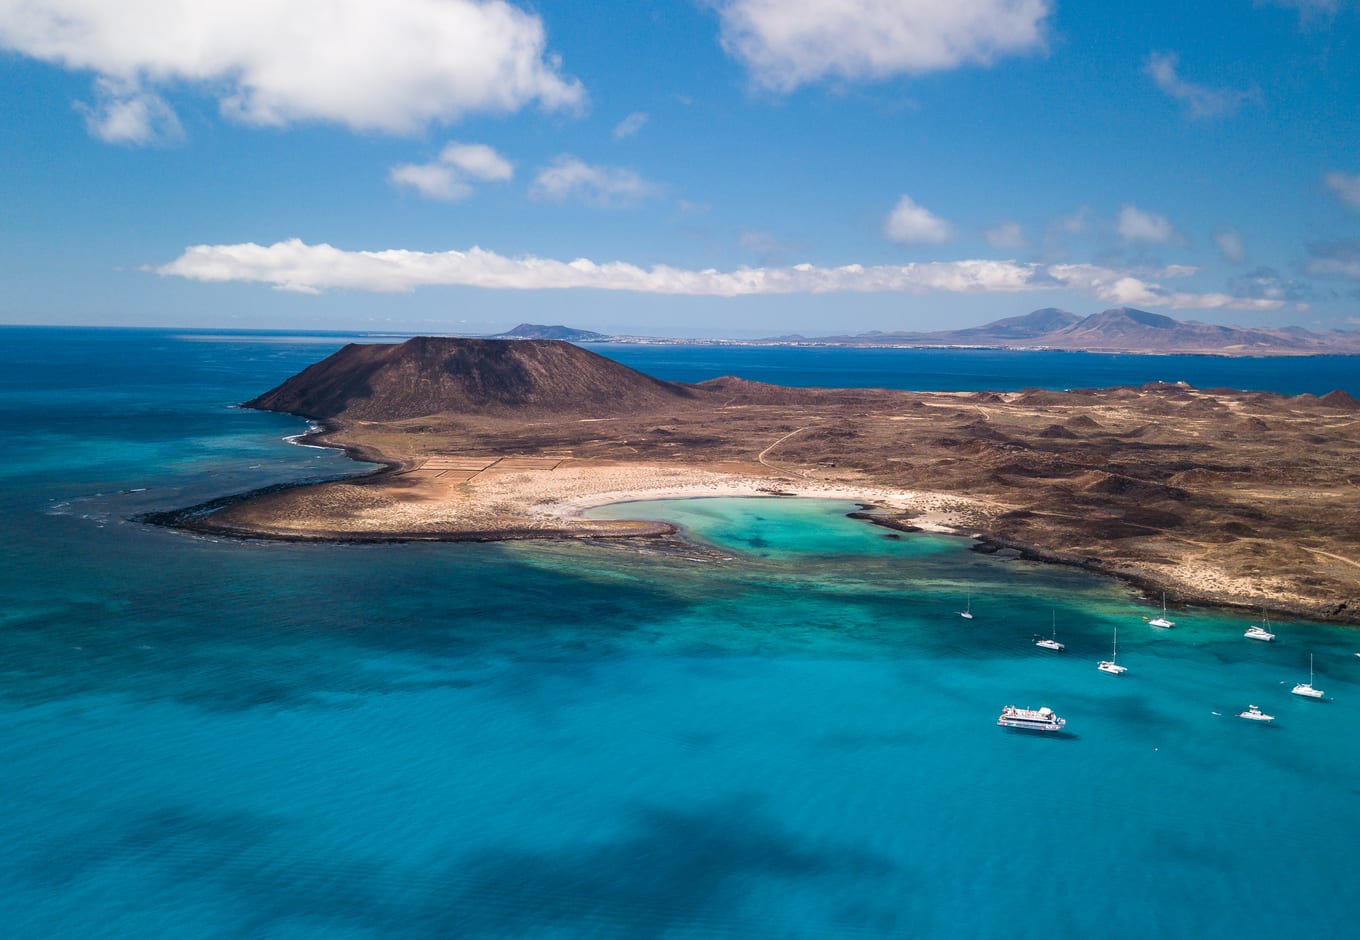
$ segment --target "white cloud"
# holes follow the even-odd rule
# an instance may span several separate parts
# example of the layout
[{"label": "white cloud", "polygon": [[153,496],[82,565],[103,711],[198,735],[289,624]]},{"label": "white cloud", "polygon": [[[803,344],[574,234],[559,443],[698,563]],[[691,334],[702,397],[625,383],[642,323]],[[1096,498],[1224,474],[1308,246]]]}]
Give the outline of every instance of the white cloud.
[{"label": "white cloud", "polygon": [[468,180],[487,181],[504,181],[513,177],[513,165],[488,145],[452,142],[443,148],[437,160],[428,164],[404,164],[393,166],[389,171],[389,179],[393,184],[412,187],[428,198],[446,201],[457,201],[469,197],[474,191]]},{"label": "white cloud", "polygon": [[561,155],[552,164],[539,170],[530,189],[530,195],[534,198],[560,202],[570,199],[579,199],[589,205],[604,208],[632,205],[655,194],[658,188],[629,169],[588,164],[571,155]]},{"label": "white cloud", "polygon": [[1246,260],[1247,254],[1243,241],[1239,233],[1232,229],[1221,229],[1213,237],[1223,259],[1233,263],[1240,263]]},{"label": "white cloud", "polygon": [[1044,43],[1044,21],[1052,10],[1050,0],[876,0],[715,0],[721,23],[722,48],[745,65],[758,87],[783,93],[822,79],[876,80],[903,73],[923,73],[954,68],[971,63],[988,65],[1002,56],[1040,50]]},{"label": "white cloud", "polygon": [[1141,210],[1132,205],[1124,205],[1117,218],[1117,230],[1122,237],[1128,241],[1161,244],[1169,243],[1177,237],[1175,230],[1169,221],[1163,216]]},{"label": "white cloud", "polygon": [[413,188],[425,197],[445,201],[458,201],[473,195],[473,187],[459,177],[454,168],[436,162],[429,164],[401,164],[390,168],[388,178],[393,184]]},{"label": "white cloud", "polygon": [[405,292],[426,286],[459,286],[509,290],[594,289],[665,295],[726,297],[781,294],[819,294],[839,292],[956,293],[1007,293],[1061,289],[1085,291],[1107,302],[1198,309],[1225,307],[1272,310],[1283,304],[1278,300],[1170,291],[1149,278],[1189,276],[1194,268],[1168,268],[1141,275],[1090,265],[1042,265],[980,259],[873,266],[854,264],[831,268],[802,264],[784,267],[691,270],[662,265],[645,268],[624,262],[598,263],[583,257],[569,262],[533,257],[511,258],[476,247],[463,251],[425,252],[402,250],[346,251],[327,244],[311,245],[295,239],[266,246],[251,244],[189,246],[176,260],[154,269],[156,273],[208,282],[254,282],[303,293],[337,290]]},{"label": "white cloud", "polygon": [[615,140],[621,140],[636,135],[648,121],[648,114],[641,112],[633,112],[625,117],[613,130],[612,135]]},{"label": "white cloud", "polygon": [[883,231],[886,237],[902,243],[942,243],[952,238],[952,228],[949,223],[918,204],[909,195],[903,194],[884,222]]},{"label": "white cloud", "polygon": [[1153,52],[1145,60],[1145,71],[1162,91],[1183,104],[1191,118],[1209,118],[1228,115],[1236,112],[1246,102],[1260,100],[1259,89],[1241,90],[1213,88],[1187,81],[1177,73],[1178,55],[1174,53],[1161,53]]},{"label": "white cloud", "polygon": [[94,136],[109,143],[133,146],[145,146],[175,142],[183,138],[183,129],[175,113],[168,103],[158,95],[143,90],[135,85],[100,77],[95,84],[96,100],[93,105],[81,104],[76,107],[85,115],[87,130]]},{"label": "white cloud", "polygon": [[291,0],[285,4],[272,0],[117,0],[0,0],[0,48],[72,70],[90,71],[124,89],[137,89],[142,98],[126,97],[122,115],[95,121],[94,132],[137,138],[137,118],[128,111],[138,99],[147,107],[160,100],[160,124],[167,125],[168,106],[154,94],[163,88],[189,86],[218,97],[223,114],[252,125],[283,126],[299,121],[323,121],[361,130],[412,133],[432,122],[451,122],[473,113],[508,113],[534,103],[550,111],[583,107],[586,94],[577,80],[561,75],[559,62],[547,54],[543,20],[503,0]]},{"label": "white cloud", "polygon": [[439,158],[441,162],[457,169],[468,177],[481,181],[508,181],[513,175],[513,165],[490,146],[483,144],[467,144],[454,142],[446,145],[442,150]]},{"label": "white cloud", "polygon": [[1000,250],[1017,250],[1026,247],[1027,241],[1020,225],[1014,221],[1004,221],[984,231],[984,238],[992,248]]},{"label": "white cloud", "polygon": [[1324,178],[1325,183],[1342,203],[1351,208],[1360,209],[1360,175],[1352,175],[1335,171],[1326,174]]}]

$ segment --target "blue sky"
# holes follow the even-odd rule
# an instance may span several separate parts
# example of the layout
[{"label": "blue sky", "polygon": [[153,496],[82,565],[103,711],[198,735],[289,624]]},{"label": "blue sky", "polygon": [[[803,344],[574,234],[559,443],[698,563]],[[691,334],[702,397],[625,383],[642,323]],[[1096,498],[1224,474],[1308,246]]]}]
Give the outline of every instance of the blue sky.
[{"label": "blue sky", "polygon": [[1221,0],[1116,4],[1031,0],[680,0],[599,4],[465,0],[243,0],[230,4],[177,0],[0,0],[0,322],[250,328],[492,332],[525,320],[636,334],[744,336],[962,327],[1051,305],[1086,314],[1122,303],[1205,322],[1360,328],[1360,11],[1352,0]]}]

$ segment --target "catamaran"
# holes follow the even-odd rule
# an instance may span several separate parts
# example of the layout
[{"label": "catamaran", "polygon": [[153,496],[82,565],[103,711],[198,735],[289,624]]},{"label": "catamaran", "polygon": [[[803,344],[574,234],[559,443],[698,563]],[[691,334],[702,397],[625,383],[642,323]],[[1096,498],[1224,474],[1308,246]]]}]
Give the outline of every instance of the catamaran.
[{"label": "catamaran", "polygon": [[1117,664],[1117,627],[1114,632],[1114,636],[1112,652],[1112,657],[1110,661],[1100,661],[1098,664],[1098,669],[1105,672],[1116,675],[1121,675],[1127,671],[1127,667]]},{"label": "catamaran", "polygon": [[1269,623],[1268,618],[1268,614],[1263,606],[1263,625],[1251,625],[1244,633],[1244,637],[1261,641],[1270,642],[1275,639],[1275,634],[1268,630]]},{"label": "catamaran", "polygon": [[1039,647],[1056,651],[1061,651],[1065,650],[1065,645],[1056,640],[1056,615],[1054,612],[1053,617],[1053,623],[1052,638],[1046,638],[1035,640],[1035,645]]},{"label": "catamaran", "polygon": [[971,596],[970,592],[967,596],[965,611],[959,612],[960,617],[970,620],[974,618],[971,612]]},{"label": "catamaran", "polygon": [[1162,613],[1160,617],[1154,618],[1148,621],[1150,626],[1168,629],[1174,627],[1175,623],[1167,618],[1166,594],[1162,591]]},{"label": "catamaran", "polygon": [[1310,653],[1310,677],[1308,683],[1299,683],[1294,686],[1292,690],[1293,694],[1312,698],[1321,699],[1324,695],[1323,691],[1313,686],[1314,674],[1313,654]]},{"label": "catamaran", "polygon": [[1037,709],[1024,709],[1009,705],[1003,708],[996,724],[1003,727],[1044,732],[1060,732],[1066,724],[1066,720],[1058,716],[1048,706]]}]

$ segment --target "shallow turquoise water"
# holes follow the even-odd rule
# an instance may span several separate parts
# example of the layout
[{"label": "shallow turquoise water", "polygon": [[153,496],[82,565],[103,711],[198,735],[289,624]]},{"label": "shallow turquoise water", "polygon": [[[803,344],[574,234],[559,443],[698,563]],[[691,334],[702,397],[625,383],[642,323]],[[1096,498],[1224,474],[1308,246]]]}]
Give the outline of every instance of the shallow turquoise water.
[{"label": "shallow turquoise water", "polygon": [[[201,539],[131,523],[128,517],[273,482],[355,470],[337,455],[284,444],[302,422],[229,408],[317,357],[314,342],[165,342],[108,357],[109,338],[75,330],[84,349],[33,342],[22,354],[49,358],[22,382],[0,367],[0,430],[9,445],[0,476],[0,789],[7,837],[0,847],[0,926],[14,937],[746,937],[938,936],[1079,937],[1345,935],[1351,918],[1349,861],[1358,837],[1360,634],[1339,628],[1287,621],[1271,646],[1242,639],[1243,619],[1206,610],[1173,611],[1177,629],[1157,632],[1142,622],[1153,610],[1121,585],[1071,570],[971,552],[962,538],[896,534],[844,516],[853,504],[783,499],[635,503],[609,512],[674,519],[706,550],[676,556],[641,545],[293,545]],[[1005,703],[1053,706],[1070,721],[1062,739],[1007,733],[993,723]],[[1313,651],[1327,702],[1292,697]],[[1229,717],[1252,701],[1278,717],[1272,728]],[[1097,672],[1118,626],[1123,678]],[[1053,618],[1066,654],[1033,647]],[[956,617],[969,591],[976,620]]]}]

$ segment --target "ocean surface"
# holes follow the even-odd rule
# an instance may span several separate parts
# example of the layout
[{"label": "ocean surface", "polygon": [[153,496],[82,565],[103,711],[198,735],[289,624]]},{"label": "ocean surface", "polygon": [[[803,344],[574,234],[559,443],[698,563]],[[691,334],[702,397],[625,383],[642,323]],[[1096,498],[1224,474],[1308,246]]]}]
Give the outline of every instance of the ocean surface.
[{"label": "ocean surface", "polygon": [[[336,453],[289,443],[305,421],[233,408],[350,340],[349,336],[0,328],[0,526],[0,934],[7,938],[748,937],[1341,937],[1354,933],[1353,855],[1360,840],[1360,631],[1286,619],[1273,645],[1243,639],[1247,618],[1206,609],[1174,609],[1175,630],[1149,628],[1154,609],[1124,585],[1074,570],[973,553],[961,538],[891,532],[845,517],[851,503],[772,499],[637,503],[598,511],[679,522],[697,547],[677,556],[641,544],[305,545],[208,539],[143,525],[131,518],[265,485],[365,471]],[[793,384],[958,388],[1064,387],[1158,380],[1315,393],[1356,385],[1355,360],[1235,360],[1030,353],[610,346],[609,354],[670,379],[732,374]],[[1004,704],[1053,707],[1069,721],[1060,737],[1007,732],[994,723]],[[1313,653],[1325,702],[1291,696]],[[1278,718],[1269,727],[1232,717],[1253,702]],[[1122,678],[1097,672],[1117,633]],[[1064,654],[1034,647],[1055,626]]]}]

